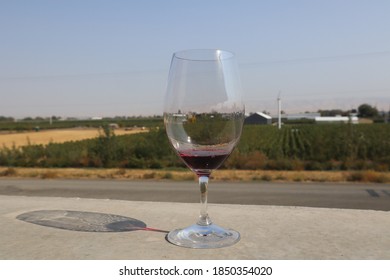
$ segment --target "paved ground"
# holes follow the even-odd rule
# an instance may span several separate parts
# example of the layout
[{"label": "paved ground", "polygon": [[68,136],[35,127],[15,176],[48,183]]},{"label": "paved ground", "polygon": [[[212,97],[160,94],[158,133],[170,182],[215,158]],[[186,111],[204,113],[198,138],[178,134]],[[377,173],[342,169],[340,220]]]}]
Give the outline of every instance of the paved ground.
[{"label": "paved ground", "polygon": [[[209,198],[210,203],[233,204],[262,205],[301,206],[352,209],[366,209],[390,211],[390,184],[371,184],[345,183],[341,184],[327,183],[247,183],[215,182],[210,181]],[[93,180],[55,180],[23,179],[2,179],[0,181],[0,195],[72,197],[127,200],[136,201],[178,202],[191,203],[199,203],[197,182],[180,182],[166,181],[162,182],[150,181]]]},{"label": "paved ground", "polygon": [[[236,205],[228,204],[211,204],[208,209],[212,219],[219,225],[233,228],[241,232],[241,240],[233,246],[227,248],[202,250],[181,248],[170,244],[165,239],[166,232],[178,227],[186,226],[195,221],[198,214],[198,205],[193,203],[152,202],[99,199],[47,197],[5,196],[0,194],[0,259],[200,259],[204,260],[215,259],[390,259],[390,212],[369,210],[334,209],[280,206]],[[111,186],[110,181],[105,181],[106,188]]]},{"label": "paved ground", "polygon": [[[229,248],[205,250],[181,248],[170,244],[165,239],[167,232],[176,228],[187,226],[196,221],[199,209],[198,192],[195,182],[171,182],[94,180],[38,180],[0,179],[0,259],[386,259],[390,259],[390,186],[377,184],[323,184],[227,183],[211,182],[209,213],[216,224],[238,230],[241,234],[240,242]],[[377,210],[356,210],[360,208]]]}]

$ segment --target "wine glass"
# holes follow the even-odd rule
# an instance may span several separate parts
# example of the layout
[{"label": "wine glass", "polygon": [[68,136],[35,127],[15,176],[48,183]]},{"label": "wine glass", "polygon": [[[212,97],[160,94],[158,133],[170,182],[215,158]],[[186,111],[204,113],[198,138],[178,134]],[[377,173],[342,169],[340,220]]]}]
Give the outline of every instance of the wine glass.
[{"label": "wine glass", "polygon": [[239,141],[245,116],[244,107],[241,97],[241,86],[234,54],[223,50],[199,49],[201,50],[187,50],[174,53],[172,58],[168,81],[164,110],[164,119],[167,135],[175,151],[188,167],[197,175],[199,180],[201,209],[197,223],[188,227],[171,231],[167,236],[168,241],[179,246],[193,248],[217,248],[229,246],[239,241],[241,235],[236,231],[223,228],[214,224],[207,213],[207,198],[209,177],[212,171],[218,168],[231,153]]}]

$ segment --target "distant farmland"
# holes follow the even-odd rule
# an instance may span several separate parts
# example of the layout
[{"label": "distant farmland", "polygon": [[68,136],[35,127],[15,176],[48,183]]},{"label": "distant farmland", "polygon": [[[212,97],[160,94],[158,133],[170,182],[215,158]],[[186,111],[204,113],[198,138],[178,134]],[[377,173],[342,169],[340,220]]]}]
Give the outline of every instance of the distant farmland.
[{"label": "distant farmland", "polygon": [[[389,182],[388,175],[390,168],[390,124],[323,124],[319,125],[309,124],[301,125],[284,125],[280,130],[273,126],[265,126],[248,125],[244,126],[242,137],[236,149],[220,169],[237,170],[290,171],[367,171],[368,173],[353,173],[349,180],[360,181],[370,177],[368,181],[383,182]],[[106,125],[100,131],[96,128],[80,129],[67,129],[70,133],[70,139],[62,135],[55,139],[56,130],[35,132],[31,131],[27,134],[22,134],[18,149],[16,140],[9,140],[12,134],[4,135],[12,146],[5,146],[4,141],[0,137],[0,166],[8,167],[73,168],[109,168],[132,169],[163,169],[171,171],[184,168],[183,164],[170,146],[165,130],[163,126],[148,127],[145,133],[133,133],[141,131],[136,129],[132,130],[116,129],[113,133]],[[273,179],[274,175],[267,174],[259,175],[264,180]],[[280,175],[277,179],[281,179],[285,175]],[[38,144],[38,141],[45,141],[45,143]],[[39,136],[44,139],[33,139]],[[152,177],[158,177],[155,173]]]}]

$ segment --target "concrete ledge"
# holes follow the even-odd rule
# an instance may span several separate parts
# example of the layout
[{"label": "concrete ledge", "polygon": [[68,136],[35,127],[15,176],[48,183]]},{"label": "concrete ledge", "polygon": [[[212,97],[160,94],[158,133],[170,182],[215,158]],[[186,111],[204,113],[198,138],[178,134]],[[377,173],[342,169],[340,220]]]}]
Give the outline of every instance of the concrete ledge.
[{"label": "concrete ledge", "polygon": [[[295,207],[235,205],[219,204],[209,205],[210,217],[219,225],[236,229],[241,233],[241,241],[235,245],[227,248],[202,250],[181,248],[170,244],[165,239],[166,232],[175,228],[188,226],[196,220],[199,209],[199,204],[155,202],[139,202],[114,200],[40,197],[0,196],[0,259],[142,259],[146,260],[151,259],[390,259],[390,212],[366,210],[349,210]],[[97,227],[86,220],[82,220],[84,215],[88,216],[91,212],[98,213],[101,224],[107,218],[111,224],[119,222],[107,232],[94,227],[93,231],[77,228],[80,222],[86,226]],[[19,215],[25,218],[33,211],[40,211],[41,220],[45,220],[45,215],[49,215],[44,226],[21,220]],[[136,226],[146,224],[146,228],[139,227],[129,231],[120,227],[122,216],[138,220]],[[56,217],[55,215],[62,212],[56,210],[67,210],[82,216]],[[50,223],[52,218],[57,219],[57,224]]]}]

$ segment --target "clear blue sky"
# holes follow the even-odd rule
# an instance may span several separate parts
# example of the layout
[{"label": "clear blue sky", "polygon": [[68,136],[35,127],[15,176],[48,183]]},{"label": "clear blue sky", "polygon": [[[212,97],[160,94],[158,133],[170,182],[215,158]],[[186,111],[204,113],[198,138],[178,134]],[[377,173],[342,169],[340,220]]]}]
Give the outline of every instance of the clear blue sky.
[{"label": "clear blue sky", "polygon": [[263,111],[276,112],[276,99],[280,90],[285,111],[295,112],[325,108],[352,108],[364,101],[387,110],[390,104],[390,1],[384,0],[325,0],[321,1],[263,0],[198,0],[194,1],[176,0],[135,1],[127,0],[0,0],[0,115],[17,117],[32,116],[101,116],[162,114],[163,101],[171,56],[174,51],[192,48],[217,48],[229,50],[236,53],[239,63],[247,111]]}]

